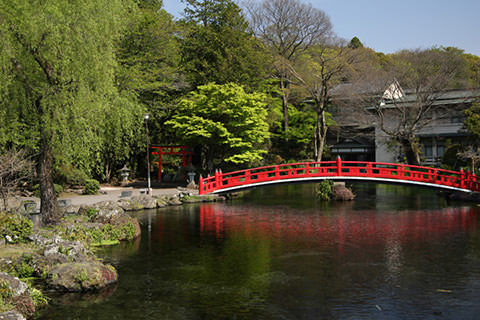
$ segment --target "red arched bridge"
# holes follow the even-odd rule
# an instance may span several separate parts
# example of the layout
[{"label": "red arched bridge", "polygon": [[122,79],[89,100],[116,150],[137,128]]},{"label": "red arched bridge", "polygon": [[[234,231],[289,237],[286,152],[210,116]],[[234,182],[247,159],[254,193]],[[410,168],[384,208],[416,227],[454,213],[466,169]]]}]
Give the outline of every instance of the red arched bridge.
[{"label": "red arched bridge", "polygon": [[259,186],[282,183],[305,182],[322,180],[327,179],[343,181],[351,180],[371,182],[408,184],[467,192],[480,191],[480,178],[467,171],[453,171],[435,168],[402,164],[371,162],[343,161],[339,158],[335,161],[309,162],[275,165],[224,173],[217,171],[214,176],[201,177],[199,183],[199,194],[218,193],[229,193]]}]

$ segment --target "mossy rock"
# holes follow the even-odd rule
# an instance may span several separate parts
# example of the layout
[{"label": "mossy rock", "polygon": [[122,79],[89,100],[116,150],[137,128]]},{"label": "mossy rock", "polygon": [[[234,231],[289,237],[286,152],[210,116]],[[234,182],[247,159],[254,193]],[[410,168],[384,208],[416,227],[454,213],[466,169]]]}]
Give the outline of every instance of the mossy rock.
[{"label": "mossy rock", "polygon": [[28,285],[21,281],[16,277],[14,277],[6,273],[0,272],[0,297],[3,305],[8,310],[1,310],[4,311],[16,311],[26,317],[31,317],[35,311],[34,304],[29,292]]},{"label": "mossy rock", "polygon": [[168,206],[168,202],[166,200],[159,198],[158,197],[156,201],[157,207],[157,208],[161,208],[166,207]]},{"label": "mossy rock", "polygon": [[120,207],[124,210],[127,211],[138,211],[144,209],[144,206],[136,201],[132,200],[122,199],[117,202]]},{"label": "mossy rock", "polygon": [[168,200],[168,205],[171,206],[178,206],[183,204],[182,201],[180,201],[178,197],[173,197]]},{"label": "mossy rock", "polygon": [[110,265],[105,265],[99,262],[84,262],[82,263],[68,263],[57,265],[48,273],[47,280],[47,284],[51,287],[57,290],[71,292],[81,292],[86,291],[99,290],[115,283],[118,281],[118,274],[114,267]]},{"label": "mossy rock", "polygon": [[203,197],[199,196],[186,196],[182,198],[181,197],[181,202],[186,203],[196,203],[203,202],[205,201]]}]

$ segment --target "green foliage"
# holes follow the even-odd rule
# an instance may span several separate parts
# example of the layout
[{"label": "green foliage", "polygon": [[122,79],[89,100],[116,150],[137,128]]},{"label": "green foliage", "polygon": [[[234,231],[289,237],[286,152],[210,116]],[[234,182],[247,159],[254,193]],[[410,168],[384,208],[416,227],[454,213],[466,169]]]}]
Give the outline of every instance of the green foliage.
[{"label": "green foliage", "polygon": [[462,167],[466,166],[468,164],[458,156],[458,153],[464,151],[465,147],[459,144],[447,144],[447,147],[442,157],[442,167],[446,169],[453,170],[458,170]]},{"label": "green foliage", "polygon": [[269,59],[261,42],[248,32],[248,24],[241,12],[240,7],[231,0],[215,0],[209,1],[187,0],[187,6],[185,10],[186,33],[181,36],[181,61],[187,76],[193,87],[210,83],[225,84],[231,82],[251,87],[256,88],[266,79],[267,65]]},{"label": "green foliage", "polygon": [[355,36],[356,37],[352,38],[348,46],[348,47],[353,49],[362,48],[364,47],[362,43],[359,39],[359,38]]},{"label": "green foliage", "polygon": [[15,264],[14,269],[15,267],[15,275],[19,278],[29,278],[33,276],[35,272],[35,270],[33,262],[33,258],[31,254],[24,254],[19,261]]},{"label": "green foliage", "polygon": [[480,103],[476,103],[466,110],[465,111],[466,118],[465,120],[465,124],[469,132],[474,135],[478,138],[480,138]]},{"label": "green foliage", "polygon": [[182,100],[175,115],[164,124],[176,129],[177,135],[181,142],[193,146],[202,146],[206,159],[223,161],[237,164],[254,162],[262,159],[262,154],[267,152],[259,146],[269,137],[268,126],[266,119],[267,113],[265,109],[265,95],[260,93],[246,93],[242,87],[231,83],[224,85],[211,84],[199,87],[197,91],[191,93],[187,98]]},{"label": "green foliage", "polygon": [[82,268],[75,276],[75,280],[79,282],[81,284],[86,281],[88,280],[88,274],[87,270],[83,269]]},{"label": "green foliage", "polygon": [[16,214],[10,214],[0,213],[0,236],[5,239],[9,238],[9,241],[13,243],[25,242],[32,233],[33,226],[33,222],[29,219],[23,216]]},{"label": "green foliage", "polygon": [[463,55],[463,51],[452,47],[442,47],[425,50],[403,50],[391,55],[392,60],[390,65],[386,67],[386,70],[401,83],[402,87],[416,89],[414,91],[424,93],[417,96],[417,103],[426,103],[431,98],[432,92],[438,92],[446,89],[459,88],[464,88],[467,84],[466,74],[467,72],[467,65]]},{"label": "green foliage", "polygon": [[[2,112],[10,123],[6,137],[0,138],[1,150],[6,145],[24,147],[38,157],[40,179],[44,185],[42,201],[54,202],[52,174],[62,177],[62,169],[73,167],[90,176],[102,173],[104,164],[101,157],[111,145],[103,133],[107,120],[124,113],[116,111],[132,105],[131,109],[139,109],[133,94],[118,91],[115,76],[117,61],[115,46],[124,28],[127,15],[135,10],[134,0],[69,1],[65,2],[29,0],[8,0],[0,2],[0,32],[3,41],[0,50],[0,79],[9,80],[0,87],[2,94]],[[56,205],[41,205],[43,222],[49,223],[58,220]],[[121,142],[131,150],[132,140],[128,139]],[[139,114],[131,111],[129,120]],[[138,122],[124,121],[128,125]]]},{"label": "green foliage", "polygon": [[331,198],[333,194],[333,184],[334,184],[332,180],[324,180],[317,186],[316,191],[318,196],[320,200],[325,201],[329,201]]},{"label": "green foliage", "polygon": [[43,307],[47,305],[48,305],[48,299],[40,290],[30,286],[29,290],[30,292],[30,296],[32,299],[36,310],[37,309]]},{"label": "green foliage", "polygon": [[121,36],[117,55],[121,66],[117,72],[120,83],[120,88],[134,90],[138,93],[141,102],[150,106],[157,100],[170,96],[170,92],[177,90],[182,77],[179,73],[179,66],[180,55],[176,35],[180,30],[173,20],[172,16],[155,4],[151,4],[144,5],[132,14],[128,22],[128,27]]},{"label": "green foliage", "polygon": [[86,211],[86,215],[87,215],[89,219],[91,219],[97,215],[98,211],[97,209],[93,208],[88,208]]},{"label": "green foliage", "polygon": [[121,228],[120,233],[119,233],[122,239],[129,240],[133,240],[135,237],[136,233],[136,229],[133,223],[131,222],[129,222]]},{"label": "green foliage", "polygon": [[105,240],[117,240],[120,238],[122,230],[114,227],[114,226],[110,224],[105,224],[102,229],[103,237]]},{"label": "green foliage", "polygon": [[13,295],[13,291],[10,287],[9,283],[6,281],[2,279],[0,281],[0,297],[4,299],[5,300],[9,298]]},{"label": "green foliage", "polygon": [[13,294],[13,290],[11,289],[9,284],[7,281],[1,280],[0,281],[0,313],[11,310],[13,307],[10,302],[10,298],[11,298]]},{"label": "green foliage", "polygon": [[81,241],[88,245],[94,245],[92,246],[117,243],[121,240],[131,240],[135,238],[136,233],[136,229],[133,223],[131,222],[122,225],[104,224],[101,229],[94,227],[89,227],[85,225],[79,224],[70,225],[68,228],[62,227],[58,227],[56,232],[63,236],[62,237],[68,240],[77,241]]},{"label": "green foliage", "polygon": [[467,75],[470,85],[475,88],[479,88],[480,86],[480,57],[472,54],[463,54],[463,58],[464,58],[467,64]]},{"label": "green foliage", "polygon": [[62,164],[57,164],[54,169],[54,181],[62,185],[75,185],[79,186],[84,184],[87,177],[86,173],[82,170],[74,166],[73,164],[64,163]]},{"label": "green foliage", "polygon": [[[240,8],[233,0],[186,0],[185,18],[177,22],[162,7],[162,1],[107,0],[89,1],[73,1],[5,0],[0,3],[0,139],[0,152],[9,149],[24,149],[38,161],[38,157],[51,150],[53,157],[52,173],[55,182],[64,185],[83,185],[88,176],[101,181],[110,180],[119,168],[127,162],[133,170],[144,165],[137,159],[144,159],[145,139],[142,115],[148,111],[152,116],[149,121],[151,142],[184,143],[201,148],[203,165],[209,160],[237,165],[260,161],[267,150],[286,159],[312,157],[315,123],[331,125],[329,89],[359,76],[359,69],[375,74],[390,71],[405,87],[428,91],[424,84],[435,84],[435,89],[480,86],[480,58],[453,47],[429,49],[423,52],[407,51],[386,55],[364,47],[358,38],[354,37],[348,46],[356,54],[365,53],[360,59],[340,51],[340,46],[305,48],[305,44],[291,39],[279,39],[295,45],[285,52],[302,48],[291,65],[299,78],[290,75],[291,82],[284,92],[272,90],[278,83],[278,79],[270,79],[272,72],[282,73],[272,61],[267,45],[253,36]],[[289,127],[287,133],[282,130],[283,111],[279,97],[288,92],[293,105],[289,107]],[[478,110],[473,110],[466,123],[471,132],[478,135]],[[445,80],[441,73],[446,70],[455,70],[454,78]],[[327,130],[317,130],[317,141],[323,140]],[[282,34],[295,34],[295,27],[287,26]],[[309,108],[303,106],[300,101],[313,101]],[[186,91],[206,84],[187,96]],[[245,86],[242,91],[230,83]]]},{"label": "green foliage", "polygon": [[93,179],[86,179],[85,182],[84,189],[83,193],[87,195],[92,195],[97,194],[100,189],[100,184],[97,180]]}]

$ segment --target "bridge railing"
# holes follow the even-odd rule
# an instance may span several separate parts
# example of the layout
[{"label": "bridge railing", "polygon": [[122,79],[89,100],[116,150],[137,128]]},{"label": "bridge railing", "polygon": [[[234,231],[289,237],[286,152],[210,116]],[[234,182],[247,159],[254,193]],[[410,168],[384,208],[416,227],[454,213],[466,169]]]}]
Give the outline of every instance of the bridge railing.
[{"label": "bridge railing", "polygon": [[334,161],[309,162],[275,165],[224,173],[217,171],[214,176],[209,176],[206,178],[200,178],[199,193],[204,194],[223,189],[239,186],[278,180],[323,177],[337,177],[346,176],[350,177],[390,179],[397,180],[415,181],[472,190],[473,191],[480,191],[480,178],[467,172],[449,170],[411,165],[373,162],[345,161],[338,159]]}]

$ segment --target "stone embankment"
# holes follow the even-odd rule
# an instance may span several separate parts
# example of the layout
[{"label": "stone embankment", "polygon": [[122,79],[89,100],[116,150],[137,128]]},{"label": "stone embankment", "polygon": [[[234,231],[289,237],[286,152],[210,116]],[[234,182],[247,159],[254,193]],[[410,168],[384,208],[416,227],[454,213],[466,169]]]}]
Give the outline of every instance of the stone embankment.
[{"label": "stone embankment", "polygon": [[[18,241],[18,236],[1,234],[0,253],[3,248],[17,248],[11,256],[0,255],[0,302],[7,307],[0,310],[7,312],[0,313],[0,319],[23,319],[31,317],[36,309],[30,295],[29,286],[11,274],[24,278],[34,277],[42,281],[46,287],[56,291],[77,292],[100,290],[113,285],[118,281],[118,274],[114,267],[99,260],[91,249],[96,245],[112,244],[137,238],[140,234],[140,226],[138,220],[126,212],[182,205],[186,203],[221,201],[225,198],[217,196],[197,196],[194,191],[182,188],[171,194],[159,194],[153,196],[124,193],[96,202],[86,196],[76,198],[72,201],[62,200],[64,217],[57,225],[37,229],[25,239],[22,244],[9,243]],[[25,214],[25,206],[21,206],[14,215]],[[81,198],[85,200],[82,205]]]}]

